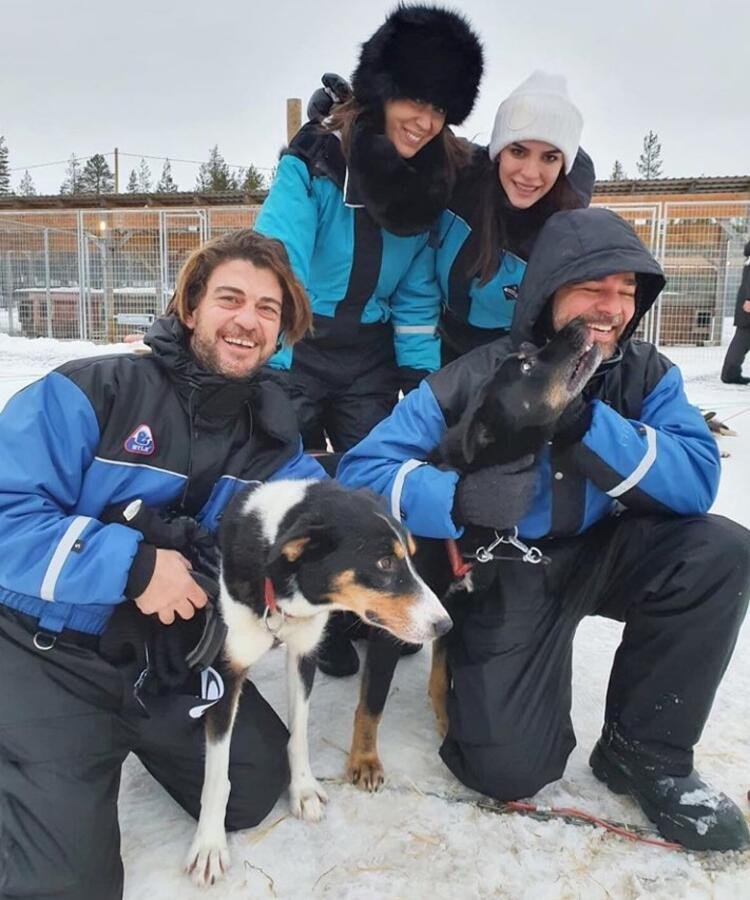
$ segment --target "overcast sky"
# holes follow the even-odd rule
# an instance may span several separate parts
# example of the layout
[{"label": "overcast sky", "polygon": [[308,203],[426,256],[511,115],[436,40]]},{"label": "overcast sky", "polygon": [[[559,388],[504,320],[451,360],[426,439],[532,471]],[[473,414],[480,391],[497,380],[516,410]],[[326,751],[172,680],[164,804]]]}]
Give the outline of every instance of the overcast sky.
[{"label": "overcast sky", "polygon": [[[302,97],[304,104],[326,69],[351,74],[360,46],[394,5],[390,0],[212,0],[136,0],[112,5],[96,0],[2,0],[0,7],[0,131],[9,147],[11,168],[29,169],[39,192],[57,193],[65,173],[65,165],[31,168],[43,163],[114,150],[135,155],[121,157],[121,190],[141,155],[202,161],[215,143],[229,163],[271,168],[285,139],[285,98]],[[749,175],[750,167],[750,2],[745,0],[475,0],[456,4],[477,28],[485,44],[485,73],[475,111],[458,132],[487,143],[498,103],[535,68],[567,75],[570,93],[584,116],[583,143],[594,159],[599,177],[608,177],[615,159],[621,159],[627,174],[634,176],[644,134],[652,128],[661,139],[664,176]],[[174,162],[173,172],[181,189],[193,189],[197,166]],[[155,178],[161,172],[162,161],[150,160]],[[24,171],[12,172],[14,188]]]}]

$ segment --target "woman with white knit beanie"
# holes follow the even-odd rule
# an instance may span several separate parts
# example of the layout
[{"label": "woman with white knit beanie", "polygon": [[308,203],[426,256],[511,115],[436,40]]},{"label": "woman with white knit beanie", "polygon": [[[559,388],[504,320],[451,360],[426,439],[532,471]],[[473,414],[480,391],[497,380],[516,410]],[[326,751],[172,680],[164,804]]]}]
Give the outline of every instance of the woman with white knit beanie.
[{"label": "woman with white knit beanie", "polygon": [[475,347],[495,339],[508,330],[525,265],[542,224],[556,211],[589,205],[595,177],[592,160],[580,147],[583,117],[568,95],[565,77],[536,71],[512,92],[498,107],[489,147],[473,145],[471,163],[461,172],[450,202],[440,219],[437,268],[444,304],[440,327],[443,344],[442,358],[444,364]]}]

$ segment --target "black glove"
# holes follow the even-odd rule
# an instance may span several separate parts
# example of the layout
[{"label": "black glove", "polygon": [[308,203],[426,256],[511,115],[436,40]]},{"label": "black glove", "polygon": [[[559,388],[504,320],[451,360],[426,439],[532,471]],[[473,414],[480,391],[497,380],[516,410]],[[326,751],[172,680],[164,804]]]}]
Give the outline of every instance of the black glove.
[{"label": "black glove", "polygon": [[568,446],[581,441],[583,437],[590,427],[593,413],[593,408],[591,403],[584,399],[583,395],[579,394],[565,408],[555,427],[554,436],[555,444],[562,447]]},{"label": "black glove", "polygon": [[321,80],[324,86],[315,91],[308,102],[307,111],[307,116],[310,121],[321,122],[329,115],[333,106],[346,101],[352,97],[352,91],[350,85],[343,77],[333,73],[325,73]]},{"label": "black glove", "polygon": [[405,396],[412,390],[419,386],[422,380],[430,373],[428,370],[411,368],[411,367],[402,366],[398,368],[398,386]]},{"label": "black glove", "polygon": [[536,473],[533,467],[534,457],[529,455],[513,462],[490,466],[462,476],[459,480],[456,489],[451,518],[458,524],[472,524],[501,531],[515,526],[527,511],[532,499],[536,482]]}]

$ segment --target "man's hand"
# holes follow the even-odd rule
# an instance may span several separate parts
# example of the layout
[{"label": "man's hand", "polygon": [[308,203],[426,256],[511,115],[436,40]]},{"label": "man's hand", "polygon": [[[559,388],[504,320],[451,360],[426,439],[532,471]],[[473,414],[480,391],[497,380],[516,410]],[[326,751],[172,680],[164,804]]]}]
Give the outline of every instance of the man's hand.
[{"label": "man's hand", "polygon": [[532,455],[510,463],[490,466],[462,476],[457,484],[452,514],[454,521],[458,524],[472,524],[501,531],[515,526],[526,512],[532,500],[536,479]]},{"label": "man's hand", "polygon": [[748,300],[743,301],[743,311],[747,313],[750,313],[750,299],[746,299]]},{"label": "man's hand", "polygon": [[192,618],[196,608],[203,608],[207,602],[207,596],[190,575],[190,563],[182,554],[174,550],[157,549],[153,574],[146,588],[134,601],[141,612],[147,615],[157,614],[160,621],[166,625],[173,624],[176,614],[184,619]]}]

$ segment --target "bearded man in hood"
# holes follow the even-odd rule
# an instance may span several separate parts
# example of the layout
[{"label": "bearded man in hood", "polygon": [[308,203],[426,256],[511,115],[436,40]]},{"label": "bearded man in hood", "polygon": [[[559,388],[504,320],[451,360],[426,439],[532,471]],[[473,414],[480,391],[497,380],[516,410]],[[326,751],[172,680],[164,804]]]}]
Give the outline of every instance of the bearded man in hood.
[{"label": "bearded man in hood", "polygon": [[[708,513],[717,493],[721,465],[716,445],[699,411],[687,402],[679,369],[650,344],[631,337],[666,283],[660,267],[625,221],[609,210],[587,209],[555,213],[545,224],[529,261],[509,336],[473,351],[425,380],[371,434],[344,456],[337,475],[344,484],[369,487],[390,498],[392,510],[417,537],[454,538],[468,557],[478,546],[461,546],[465,531],[516,529],[521,540],[532,541],[548,562],[538,566],[505,557],[473,567],[474,591],[457,605],[447,653],[451,683],[448,696],[449,729],[440,756],[466,785],[504,801],[528,797],[561,776],[576,741],[570,716],[573,636],[582,617],[598,614],[624,623],[623,638],[615,656],[608,689],[603,730],[589,761],[595,775],[615,792],[630,794],[665,837],[696,850],[737,850],[750,844],[746,820],[731,799],[709,787],[694,769],[692,758],[747,609],[750,577],[750,534],[735,522]],[[527,472],[491,466],[467,474],[435,468],[424,461],[506,357],[530,343],[540,346],[575,318],[582,320],[603,358],[583,390],[563,412],[553,436]]]}]

